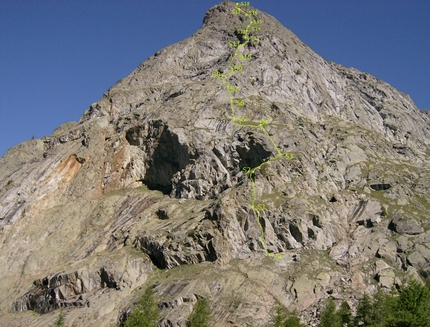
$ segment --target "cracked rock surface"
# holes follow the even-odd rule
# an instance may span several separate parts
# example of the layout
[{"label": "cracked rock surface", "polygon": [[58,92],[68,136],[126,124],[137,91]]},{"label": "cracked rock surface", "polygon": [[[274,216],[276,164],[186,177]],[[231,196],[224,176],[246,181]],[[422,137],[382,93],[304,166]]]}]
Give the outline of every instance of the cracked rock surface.
[{"label": "cracked rock surface", "polygon": [[[212,78],[212,71],[226,72],[233,52],[228,46],[228,40],[241,40],[233,31],[247,26],[240,15],[230,15],[235,3],[225,1],[207,11],[201,28],[191,37],[160,50],[112,87],[82,115],[80,121],[63,124],[52,135],[22,143],[8,150],[0,160],[0,326],[47,326],[56,319],[59,307],[65,308],[67,325],[100,327],[121,319],[146,286],[154,285],[161,309],[161,326],[183,326],[198,297],[209,298],[215,326],[263,326],[268,323],[273,309],[278,303],[299,310],[305,323],[316,323],[318,309],[326,298],[345,299],[354,307],[363,292],[372,293],[379,287],[387,289],[400,284],[409,276],[427,279],[430,275],[430,116],[419,110],[409,96],[371,75],[324,60],[269,14],[261,12],[257,16],[263,20],[260,43],[249,43],[243,51],[253,56],[230,80],[240,87],[237,96],[247,103],[236,112],[252,124],[268,119],[267,132],[283,153],[294,153],[294,159],[267,160],[277,154],[273,144],[260,129],[232,124],[228,93],[220,78]],[[251,205],[253,194],[252,182],[242,168],[264,164],[254,176],[257,202],[265,205],[259,221]],[[267,256],[260,238],[261,224],[269,253],[283,255],[279,261]]]}]

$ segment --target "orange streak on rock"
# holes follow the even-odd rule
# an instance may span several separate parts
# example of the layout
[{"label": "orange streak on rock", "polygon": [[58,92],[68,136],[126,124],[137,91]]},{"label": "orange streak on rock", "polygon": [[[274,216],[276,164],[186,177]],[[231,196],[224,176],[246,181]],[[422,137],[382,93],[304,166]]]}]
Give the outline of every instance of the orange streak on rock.
[{"label": "orange streak on rock", "polygon": [[82,166],[82,165],[78,160],[76,156],[77,155],[73,155],[61,163],[56,167],[54,171],[54,176],[58,173],[60,178],[59,182],[63,182],[67,183],[71,181],[75,176],[78,172]]}]

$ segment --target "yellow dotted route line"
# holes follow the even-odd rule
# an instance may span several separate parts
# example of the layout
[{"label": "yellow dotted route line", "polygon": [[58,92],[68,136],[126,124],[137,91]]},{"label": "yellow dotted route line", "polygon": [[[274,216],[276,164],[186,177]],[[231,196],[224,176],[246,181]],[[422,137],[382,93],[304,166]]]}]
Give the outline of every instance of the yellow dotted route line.
[{"label": "yellow dotted route line", "polygon": [[[213,72],[211,77],[221,77],[223,83],[226,87],[229,94],[232,119],[232,124],[243,127],[248,127],[260,129],[268,138],[278,153],[277,156],[271,158],[254,168],[244,167],[243,171],[248,174],[251,181],[253,197],[252,196],[251,207],[257,216],[257,220],[261,233],[259,238],[267,255],[277,259],[281,259],[283,255],[270,253],[267,248],[264,235],[264,229],[261,223],[261,211],[267,209],[263,203],[256,204],[257,198],[257,191],[255,183],[255,172],[260,169],[269,162],[277,160],[283,157],[290,159],[294,158],[293,153],[283,153],[269,134],[265,126],[269,124],[268,120],[261,119],[258,124],[250,122],[246,123],[246,116],[235,116],[235,106],[234,95],[238,90],[238,86],[232,85],[226,79],[238,71],[243,71],[242,65],[234,65],[233,62],[238,56],[240,48],[245,46],[249,41],[259,41],[259,36],[249,36],[249,31],[259,31],[261,27],[254,27],[251,29],[252,24],[258,25],[262,24],[262,19],[254,19],[259,12],[255,10],[247,12],[240,7],[250,6],[250,2],[236,3],[236,7],[231,12],[237,15],[242,13],[249,18],[249,23],[245,30],[237,30],[236,33],[243,35],[244,42],[234,41],[228,41],[229,47],[237,47],[229,63],[229,72],[225,74],[218,72]],[[252,60],[252,54],[239,54],[240,60]],[[244,100],[236,100],[236,106],[245,106]]]}]

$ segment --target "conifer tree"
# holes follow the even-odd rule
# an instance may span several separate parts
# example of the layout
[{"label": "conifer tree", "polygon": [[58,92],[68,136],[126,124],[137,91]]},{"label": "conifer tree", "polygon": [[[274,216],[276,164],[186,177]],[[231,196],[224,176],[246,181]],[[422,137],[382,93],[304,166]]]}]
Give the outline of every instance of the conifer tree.
[{"label": "conifer tree", "polygon": [[371,326],[373,323],[374,318],[373,315],[373,304],[370,298],[366,293],[360,301],[358,305],[356,315],[354,319],[354,326],[360,326],[362,325],[367,326]]},{"label": "conifer tree", "polygon": [[300,321],[300,320],[296,314],[292,314],[286,318],[282,327],[305,327]]},{"label": "conifer tree", "polygon": [[351,310],[349,304],[345,301],[343,301],[339,310],[337,313],[339,315],[342,325],[340,326],[351,326]]},{"label": "conifer tree", "polygon": [[300,321],[300,319],[296,311],[292,312],[289,312],[286,308],[282,307],[278,307],[276,310],[276,313],[272,321],[273,323],[272,327],[305,327]]},{"label": "conifer tree", "polygon": [[58,317],[52,326],[51,324],[49,327],[64,327],[65,325],[65,314],[62,308],[61,307],[60,312]]},{"label": "conifer tree", "polygon": [[394,319],[391,319],[391,323],[396,327],[401,327],[405,326],[412,327],[430,327],[430,291],[429,284],[423,285],[415,280],[410,280],[407,286],[400,287],[399,295],[395,312]]},{"label": "conifer tree", "polygon": [[340,316],[336,311],[336,306],[334,300],[330,298],[327,303],[325,308],[321,314],[319,327],[342,327],[342,321]]},{"label": "conifer tree", "polygon": [[155,296],[154,292],[152,287],[148,287],[145,291],[144,294],[140,300],[138,305],[129,316],[124,326],[127,327],[157,327],[159,320],[159,308]]},{"label": "conifer tree", "polygon": [[202,298],[198,299],[188,320],[187,327],[209,327],[209,322],[211,313],[210,310],[208,302],[206,299]]}]

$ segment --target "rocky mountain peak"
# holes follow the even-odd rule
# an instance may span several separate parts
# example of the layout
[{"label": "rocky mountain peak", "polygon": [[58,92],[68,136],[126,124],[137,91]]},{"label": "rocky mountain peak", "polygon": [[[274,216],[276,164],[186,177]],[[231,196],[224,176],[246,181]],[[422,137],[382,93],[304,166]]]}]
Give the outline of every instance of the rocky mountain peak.
[{"label": "rocky mountain peak", "polygon": [[[263,30],[267,34],[273,35],[278,33],[282,30],[284,33],[289,30],[281,24],[272,16],[264,12],[260,11],[256,8],[248,4],[250,2],[243,2],[243,5],[240,2],[224,1],[219,4],[211,8],[207,11],[203,20],[203,24],[201,28],[197,33],[203,29],[208,28],[226,33],[229,37],[234,37],[232,36],[241,37],[235,32],[245,24],[245,28],[249,20],[250,16],[245,16],[237,11],[238,7],[242,9],[242,13],[247,12],[255,13],[255,18],[264,20],[264,24],[262,24]],[[259,31],[254,31],[250,30],[250,35],[257,35]],[[231,14],[236,11],[238,13]]]},{"label": "rocky mountain peak", "polygon": [[[324,60],[273,17],[248,5],[225,1],[207,11],[201,28],[192,36],[157,52],[107,91],[99,101],[91,105],[78,122],[69,122],[58,127],[52,135],[25,142],[9,150],[0,160],[0,257],[2,263],[0,285],[0,326],[11,317],[21,319],[23,325],[44,326],[52,322],[59,307],[67,307],[68,324],[80,326],[104,326],[108,320],[123,320],[142,286],[152,285],[162,301],[162,326],[183,325],[197,298],[204,297],[211,301],[216,326],[253,324],[258,326],[267,324],[273,307],[279,304],[300,310],[304,321],[313,323],[319,319],[314,314],[330,294],[337,300],[347,299],[353,308],[364,291],[372,294],[378,286],[387,289],[400,284],[406,275],[419,279],[429,277],[430,230],[428,195],[430,191],[430,116],[419,111],[410,97],[371,75]],[[27,311],[37,311],[41,316],[26,315]]]},{"label": "rocky mountain peak", "polygon": [[230,13],[236,6],[236,2],[226,1],[222,1],[220,4],[216,5],[208,10],[205,15],[203,21],[203,26],[215,25],[219,26],[220,25],[228,25],[228,24],[231,19]]}]

